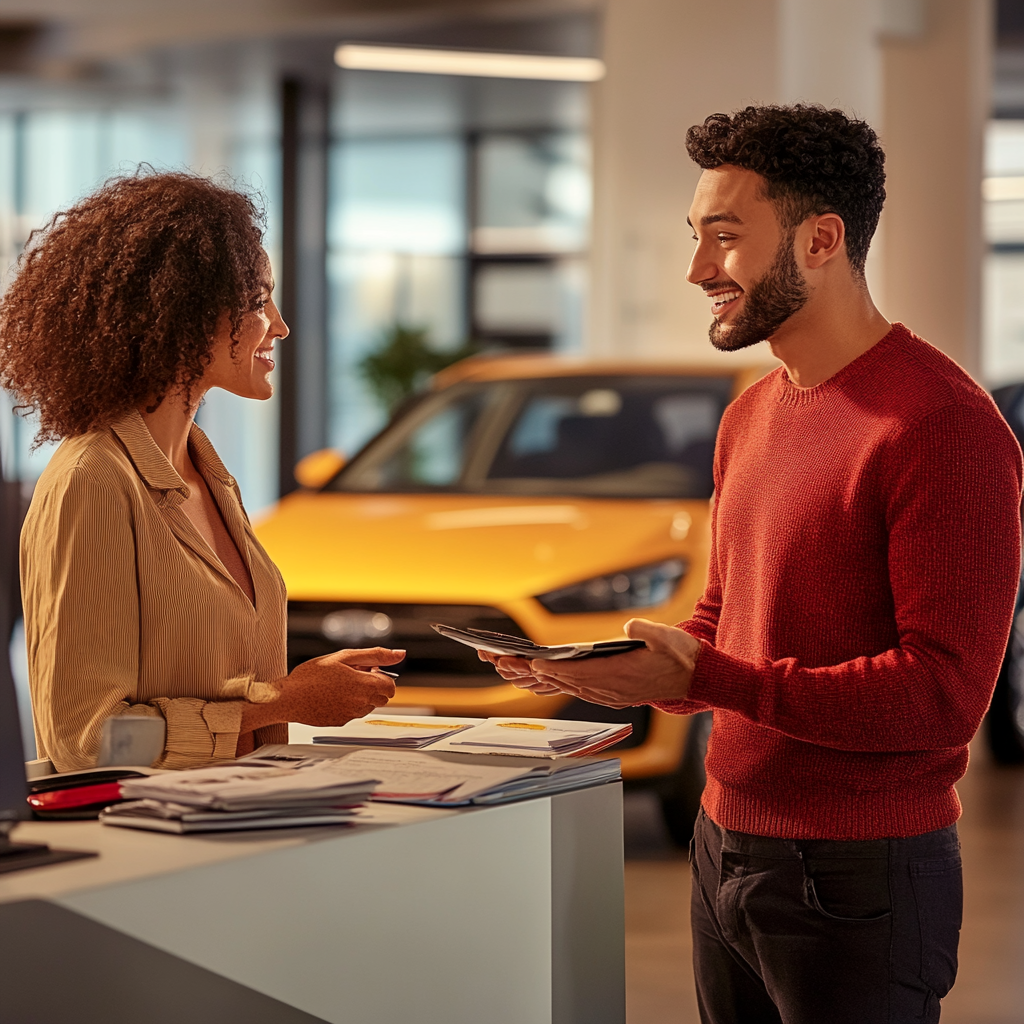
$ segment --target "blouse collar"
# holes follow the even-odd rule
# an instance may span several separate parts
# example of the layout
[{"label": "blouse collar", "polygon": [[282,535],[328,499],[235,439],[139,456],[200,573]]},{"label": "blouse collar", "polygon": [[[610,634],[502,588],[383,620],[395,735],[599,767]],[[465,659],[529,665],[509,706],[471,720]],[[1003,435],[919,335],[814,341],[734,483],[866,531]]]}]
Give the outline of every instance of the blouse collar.
[{"label": "blouse collar", "polygon": [[[120,439],[139,475],[150,488],[164,492],[176,492],[184,501],[191,491],[154,440],[138,410],[132,409],[111,424],[111,430]],[[213,477],[228,488],[236,488],[236,482],[223,464],[204,432],[193,422],[189,435],[189,447],[197,468],[204,477]]]}]

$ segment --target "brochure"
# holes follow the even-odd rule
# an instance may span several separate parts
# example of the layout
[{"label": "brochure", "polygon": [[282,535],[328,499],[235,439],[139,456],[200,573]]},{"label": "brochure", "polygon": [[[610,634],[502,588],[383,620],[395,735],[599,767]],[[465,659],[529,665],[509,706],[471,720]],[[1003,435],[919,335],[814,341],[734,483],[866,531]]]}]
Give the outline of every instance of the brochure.
[{"label": "brochure", "polygon": [[395,749],[418,749],[472,753],[488,753],[551,758],[585,756],[612,746],[631,734],[632,725],[527,718],[500,718],[478,719],[437,716],[407,716],[376,713],[350,722],[330,735],[314,736],[313,743],[319,745],[349,745]]},{"label": "brochure", "polygon": [[363,746],[380,746],[392,749],[420,749],[483,723],[484,719],[440,716],[420,716],[384,713],[372,713],[364,718],[352,720],[329,735],[313,737],[313,743],[353,744]]}]

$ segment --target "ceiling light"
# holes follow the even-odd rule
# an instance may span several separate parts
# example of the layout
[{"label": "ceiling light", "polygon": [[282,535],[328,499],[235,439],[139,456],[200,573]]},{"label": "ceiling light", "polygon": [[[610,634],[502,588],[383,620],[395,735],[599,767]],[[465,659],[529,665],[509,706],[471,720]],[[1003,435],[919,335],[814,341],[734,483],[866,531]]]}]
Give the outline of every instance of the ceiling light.
[{"label": "ceiling light", "polygon": [[340,68],[428,74],[590,82],[604,78],[605,64],[596,58],[567,57],[458,50],[342,44],[335,50],[335,62]]},{"label": "ceiling light", "polygon": [[990,201],[1024,200],[1024,176],[986,177],[982,183],[982,190],[983,198]]}]

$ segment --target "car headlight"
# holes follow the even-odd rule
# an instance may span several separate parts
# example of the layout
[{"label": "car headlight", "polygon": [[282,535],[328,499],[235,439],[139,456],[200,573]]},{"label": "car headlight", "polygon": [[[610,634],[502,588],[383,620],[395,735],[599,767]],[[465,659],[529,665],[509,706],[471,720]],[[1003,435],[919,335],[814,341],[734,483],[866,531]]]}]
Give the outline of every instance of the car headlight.
[{"label": "car headlight", "polygon": [[563,588],[538,595],[537,599],[545,609],[554,614],[601,612],[656,606],[667,602],[677,589],[688,568],[686,560],[675,557],[655,563],[594,578]]}]

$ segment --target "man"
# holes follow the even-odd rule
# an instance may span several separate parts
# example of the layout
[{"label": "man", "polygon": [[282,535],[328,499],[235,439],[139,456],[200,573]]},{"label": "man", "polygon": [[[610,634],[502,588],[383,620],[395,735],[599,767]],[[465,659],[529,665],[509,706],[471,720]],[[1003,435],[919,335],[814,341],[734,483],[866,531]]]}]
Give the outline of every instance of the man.
[{"label": "man", "polygon": [[747,390],[725,412],[716,447],[713,543],[706,589],[691,618],[676,628],[634,618],[625,629],[648,648],[610,659],[571,663],[494,659],[502,675],[540,694],[561,691],[616,708],[645,702],[677,714],[714,708],[704,797],[692,847],[694,963],[701,1019],[712,1024],[860,1024],[939,1020],[939,1002],[954,982],[962,900],[955,784],[967,767],[969,741],[983,719],[1007,640],[1019,568],[1021,451],[989,398],[958,365],[900,324],[888,324],[871,301],[864,275],[865,257],[884,202],[884,155],[870,126],[819,106],[748,107],[732,116],[716,114],[687,133],[688,152],[703,170],[689,215],[696,245],[688,276],[711,300],[711,343],[730,352],[765,340],[784,365]]}]

